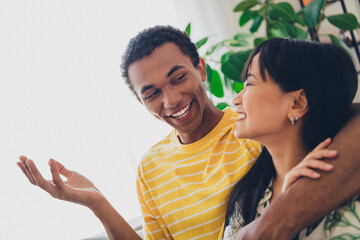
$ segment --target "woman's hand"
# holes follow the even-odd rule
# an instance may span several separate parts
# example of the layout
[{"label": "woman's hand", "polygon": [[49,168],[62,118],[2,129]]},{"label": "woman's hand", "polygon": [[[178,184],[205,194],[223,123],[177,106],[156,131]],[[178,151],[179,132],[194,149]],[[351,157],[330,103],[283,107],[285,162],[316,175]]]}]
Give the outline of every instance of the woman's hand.
[{"label": "woman's hand", "polygon": [[[72,202],[80,204],[88,207],[91,209],[95,208],[104,198],[100,191],[98,190],[92,182],[82,175],[74,171],[71,171],[67,169],[60,163],[52,159],[49,160],[49,164],[52,176],[52,180],[45,180],[37,168],[33,161],[24,156],[19,156],[20,161],[16,163],[21,169],[31,183],[38,186],[47,192],[55,198]],[[61,179],[60,174],[67,178],[65,182]]]},{"label": "woman's hand", "polygon": [[313,169],[325,171],[330,171],[333,169],[333,165],[324,162],[320,159],[327,158],[335,158],[337,155],[337,151],[328,149],[325,148],[331,143],[331,139],[329,138],[322,142],[311,152],[296,166],[289,171],[285,176],[284,183],[282,189],[283,193],[295,182],[301,177],[307,177],[313,179],[318,179],[321,175]]}]

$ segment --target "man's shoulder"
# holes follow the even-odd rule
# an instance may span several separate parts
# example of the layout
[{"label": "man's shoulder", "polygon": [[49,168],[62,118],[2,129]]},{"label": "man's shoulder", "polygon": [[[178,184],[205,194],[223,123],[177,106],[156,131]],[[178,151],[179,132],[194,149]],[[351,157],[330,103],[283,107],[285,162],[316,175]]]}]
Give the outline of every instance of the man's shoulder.
[{"label": "man's shoulder", "polygon": [[172,136],[174,129],[173,131],[169,133],[169,134],[154,145],[144,154],[141,161],[140,166],[144,166],[145,165],[154,158],[155,158],[165,151],[171,151],[173,147],[172,140]]}]

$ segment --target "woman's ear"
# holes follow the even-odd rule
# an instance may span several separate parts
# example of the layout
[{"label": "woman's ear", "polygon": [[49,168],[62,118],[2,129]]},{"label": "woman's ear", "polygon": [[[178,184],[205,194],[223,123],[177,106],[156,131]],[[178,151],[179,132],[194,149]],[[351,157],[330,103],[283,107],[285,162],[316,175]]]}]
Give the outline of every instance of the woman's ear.
[{"label": "woman's ear", "polygon": [[303,89],[299,89],[301,90],[294,91],[289,93],[291,98],[292,98],[292,102],[290,106],[288,114],[288,118],[291,120],[292,118],[296,120],[300,119],[307,113],[308,109],[308,102],[306,96],[306,95]]}]

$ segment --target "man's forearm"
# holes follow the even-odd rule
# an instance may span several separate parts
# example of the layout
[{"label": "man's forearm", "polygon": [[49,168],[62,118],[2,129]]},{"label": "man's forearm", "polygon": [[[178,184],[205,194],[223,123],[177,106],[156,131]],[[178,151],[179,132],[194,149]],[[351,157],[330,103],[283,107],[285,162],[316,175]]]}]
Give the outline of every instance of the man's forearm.
[{"label": "man's forearm", "polygon": [[301,178],[296,182],[281,196],[268,207],[261,217],[247,228],[240,232],[239,239],[289,239],[296,233],[319,219],[338,207],[344,202],[359,194],[360,194],[360,115],[359,111],[360,105],[356,103],[353,107],[355,114],[333,140],[328,149],[338,150],[339,153],[336,159],[330,160],[334,167],[332,171],[327,173],[323,172],[320,179],[316,180],[312,180],[307,178]]}]

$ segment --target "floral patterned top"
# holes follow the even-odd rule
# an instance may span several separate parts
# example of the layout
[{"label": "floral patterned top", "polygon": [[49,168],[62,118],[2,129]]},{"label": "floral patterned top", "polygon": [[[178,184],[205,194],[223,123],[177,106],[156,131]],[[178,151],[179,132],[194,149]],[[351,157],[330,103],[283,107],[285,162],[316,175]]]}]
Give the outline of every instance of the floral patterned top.
[{"label": "floral patterned top", "polygon": [[[351,240],[360,239],[360,196],[357,196],[344,204],[336,210],[332,212],[312,225],[301,231],[292,239],[296,240],[318,240],[322,239],[341,240]],[[235,240],[238,232],[244,225],[242,217],[240,213],[240,207],[236,202],[234,212],[229,221],[229,225],[225,227],[223,240]],[[258,205],[256,217],[257,219],[268,205],[272,195],[272,181],[271,181]]]}]

